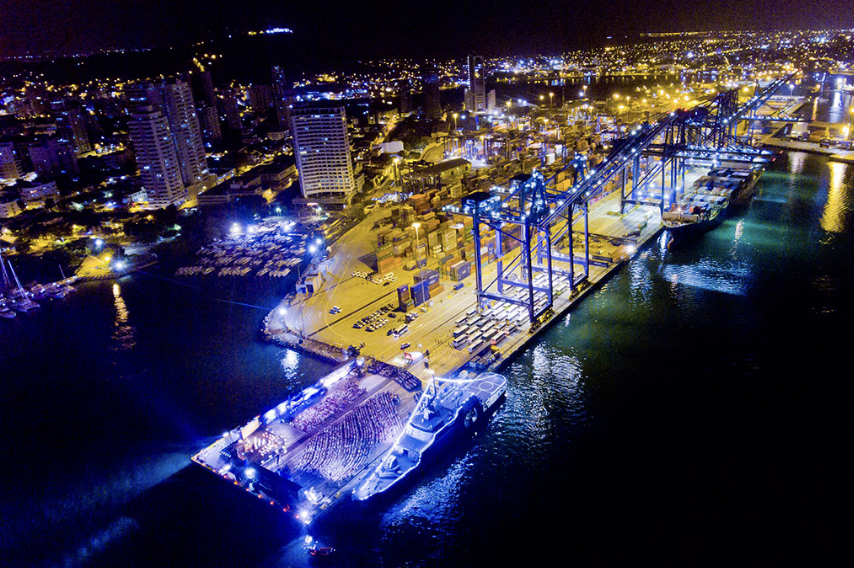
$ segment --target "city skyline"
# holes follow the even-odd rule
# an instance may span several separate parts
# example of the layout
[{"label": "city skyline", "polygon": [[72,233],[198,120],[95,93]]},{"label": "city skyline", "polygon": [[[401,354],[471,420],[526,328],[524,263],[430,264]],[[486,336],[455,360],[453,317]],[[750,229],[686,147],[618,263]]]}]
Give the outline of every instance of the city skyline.
[{"label": "city skyline", "polygon": [[833,369],[847,355],[845,330],[854,309],[854,13],[849,0],[657,1],[332,4],[220,0],[0,0],[0,382],[10,410],[4,413],[7,495],[0,499],[0,557],[13,566],[186,566],[307,567],[329,560],[353,567],[551,565],[557,549],[570,564],[683,566],[687,557],[712,565],[829,564],[842,555],[842,408],[837,375],[815,372],[815,361]]},{"label": "city skyline", "polygon": [[375,3],[318,11],[312,4],[301,2],[284,5],[268,1],[239,4],[230,0],[207,3],[196,0],[182,0],[165,5],[143,1],[115,3],[108,0],[87,0],[63,6],[42,0],[23,3],[3,0],[0,6],[0,58],[25,55],[90,53],[106,49],[131,49],[165,47],[284,26],[293,31],[294,43],[311,43],[312,56],[327,60],[355,57],[442,57],[473,50],[488,56],[517,54],[552,53],[633,39],[642,33],[846,28],[854,26],[854,11],[844,9],[845,4],[826,0],[756,0],[748,2],[726,1],[712,8],[701,2],[630,2],[622,0],[593,5],[573,0],[545,3],[522,11],[512,2],[461,4],[443,3],[401,5]]}]

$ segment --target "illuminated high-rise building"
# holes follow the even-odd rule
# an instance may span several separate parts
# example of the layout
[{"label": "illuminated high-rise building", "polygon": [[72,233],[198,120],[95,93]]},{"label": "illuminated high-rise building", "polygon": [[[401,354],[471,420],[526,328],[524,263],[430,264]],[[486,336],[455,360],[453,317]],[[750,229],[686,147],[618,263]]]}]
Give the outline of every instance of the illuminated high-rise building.
[{"label": "illuminated high-rise building", "polygon": [[163,108],[169,123],[179,160],[179,165],[183,182],[190,190],[191,194],[198,191],[200,187],[208,182],[209,172],[206,161],[201,129],[194,105],[192,92],[188,83],[181,79],[174,79],[163,82],[162,87],[162,94]]},{"label": "illuminated high-rise building", "polygon": [[423,107],[424,111],[424,117],[431,120],[439,119],[442,115],[442,110],[440,98],[440,80],[438,71],[434,68],[427,68],[422,76],[422,83],[424,99]]},{"label": "illuminated high-rise building", "polygon": [[218,99],[218,108],[221,114],[225,118],[224,123],[228,129],[239,132],[242,128],[242,120],[238,96],[235,92],[229,90],[222,94],[221,98]]},{"label": "illuminated high-rise building", "polygon": [[284,71],[279,65],[272,68],[272,82],[271,87],[274,107],[276,112],[276,116],[277,122],[280,128],[285,129],[289,128],[291,120],[290,115],[290,106],[293,102],[293,95],[292,90],[287,83]]},{"label": "illuminated high-rise building", "polygon": [[214,144],[222,141],[222,134],[218,116],[215,107],[209,106],[203,106],[196,109],[202,134],[203,141],[207,144]]},{"label": "illuminated high-rise building", "polygon": [[412,98],[411,87],[409,81],[401,81],[398,85],[400,96],[400,114],[406,114],[412,112]]},{"label": "illuminated high-rise building", "polygon": [[283,68],[277,65],[272,67],[271,71],[272,81],[272,87],[275,92],[280,92],[287,89],[286,75]]},{"label": "illuminated high-rise building", "polygon": [[127,90],[130,117],[129,124],[130,135],[140,172],[143,189],[147,196],[147,200],[152,207],[159,208],[174,204],[179,204],[186,200],[187,192],[182,179],[178,156],[168,119],[163,111],[162,100],[159,90],[154,84],[142,83],[133,86]]},{"label": "illuminated high-rise building", "polygon": [[484,61],[483,57],[479,55],[468,55],[468,95],[467,106],[474,112],[483,112],[487,110],[486,91],[486,81],[485,77],[486,73]]},{"label": "illuminated high-rise building", "polygon": [[211,107],[215,105],[215,92],[210,71],[203,71],[199,72],[194,72],[190,74],[190,81],[194,99],[195,99],[197,106],[202,106]]},{"label": "illuminated high-rise building", "polygon": [[263,114],[273,107],[273,100],[272,91],[269,85],[261,84],[253,85],[248,88],[248,95],[250,107],[255,114]]},{"label": "illuminated high-rise building", "polygon": [[0,144],[0,179],[7,179],[11,180],[19,178],[22,175],[21,168],[13,143]]},{"label": "illuminated high-rise building", "polygon": [[331,102],[315,102],[295,105],[291,110],[292,131],[303,197],[336,197],[349,199],[356,187],[354,172],[350,151],[345,108],[343,104]]},{"label": "illuminated high-rise building", "polygon": [[216,107],[216,96],[210,71],[190,73],[190,85],[203,141],[207,144],[214,144],[222,141],[222,134]]},{"label": "illuminated high-rise building", "polygon": [[64,175],[78,176],[80,172],[75,147],[71,142],[52,138],[30,146],[27,151],[35,172],[39,175],[50,176]]},{"label": "illuminated high-rise building", "polygon": [[81,105],[62,102],[55,107],[56,115],[57,135],[60,141],[71,143],[78,155],[84,154],[92,150],[87,131],[86,126],[84,110]]}]

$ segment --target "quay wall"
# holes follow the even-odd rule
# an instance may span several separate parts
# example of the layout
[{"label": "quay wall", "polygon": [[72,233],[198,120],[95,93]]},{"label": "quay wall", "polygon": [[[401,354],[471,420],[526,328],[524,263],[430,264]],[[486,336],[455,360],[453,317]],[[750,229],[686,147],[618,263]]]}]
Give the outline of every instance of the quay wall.
[{"label": "quay wall", "polygon": [[332,364],[341,364],[350,360],[350,357],[342,353],[341,349],[332,346],[320,341],[308,338],[302,338],[301,336],[287,332],[275,333],[270,330],[265,319],[265,324],[261,331],[262,337],[266,340],[286,348],[301,352]]},{"label": "quay wall", "polygon": [[77,276],[75,282],[81,283],[85,282],[98,281],[112,280],[121,278],[136,271],[152,266],[158,263],[158,260],[154,260],[144,264],[133,266],[119,273],[111,272],[110,273],[96,276]]},{"label": "quay wall", "polygon": [[[535,339],[541,333],[562,318],[565,313],[578,304],[581,300],[604,284],[647,245],[651,241],[655,239],[665,229],[661,224],[656,230],[652,232],[644,239],[638,242],[636,252],[630,257],[613,264],[597,279],[589,282],[580,289],[576,288],[575,294],[563,305],[557,308],[553,307],[553,314],[539,326],[531,330],[521,339],[512,344],[506,352],[502,352],[500,356],[487,367],[486,371],[499,372],[505,368],[517,352],[523,349]],[[458,372],[464,365],[453,371]]]}]

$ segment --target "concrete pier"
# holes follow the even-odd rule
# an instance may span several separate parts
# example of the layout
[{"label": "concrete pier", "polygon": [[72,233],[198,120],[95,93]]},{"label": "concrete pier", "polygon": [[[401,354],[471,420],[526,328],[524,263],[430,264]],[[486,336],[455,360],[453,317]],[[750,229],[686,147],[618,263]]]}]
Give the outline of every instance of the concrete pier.
[{"label": "concrete pier", "polygon": [[[401,312],[390,318],[387,325],[373,332],[353,328],[354,323],[387,304],[397,305],[396,287],[413,283],[414,272],[401,272],[397,281],[385,287],[351,274],[368,268],[359,259],[365,254],[358,244],[362,240],[359,235],[373,224],[375,217],[371,216],[354,229],[355,235],[347,235],[336,246],[342,249],[332,256],[338,259],[321,269],[326,278],[323,287],[310,298],[301,297],[284,302],[268,316],[265,332],[272,340],[296,345],[298,336],[304,338],[301,349],[316,352],[328,359],[340,360],[339,355],[352,345],[360,348],[361,354],[405,368],[426,382],[434,374],[441,376],[453,374],[473,358],[466,350],[456,350],[450,344],[455,320],[477,304],[473,286],[470,281],[460,290],[455,291],[451,283],[445,282],[445,290],[431,299],[430,305],[416,311],[418,317],[408,325],[409,330],[399,338],[388,335],[388,331],[403,324]],[[550,320],[560,317],[589,291],[619,268],[641,247],[661,233],[662,227],[659,207],[635,205],[620,216],[620,192],[614,191],[589,206],[590,255],[614,259],[605,266],[591,265],[587,283],[571,294],[556,295]],[[531,330],[527,323],[502,343],[500,355],[488,368],[496,369],[543,328]],[[633,248],[611,243],[642,226]],[[404,356],[406,352],[426,353],[430,355],[409,366]],[[484,280],[490,282],[495,276],[496,266],[494,262],[485,266]],[[517,255],[518,250],[505,254],[504,261],[509,262]],[[573,231],[583,231],[583,220],[576,220]],[[699,173],[686,179],[690,184]]]}]

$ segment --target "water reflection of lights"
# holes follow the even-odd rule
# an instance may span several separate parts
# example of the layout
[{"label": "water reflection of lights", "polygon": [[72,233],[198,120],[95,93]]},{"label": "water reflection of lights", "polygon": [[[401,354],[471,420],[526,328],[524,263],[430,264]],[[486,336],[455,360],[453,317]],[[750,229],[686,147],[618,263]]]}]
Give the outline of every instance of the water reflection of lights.
[{"label": "water reflection of lights", "polygon": [[647,263],[643,262],[629,262],[630,284],[630,288],[632,295],[636,300],[641,299],[646,300],[652,289],[653,280],[649,271]]},{"label": "water reflection of lights", "polygon": [[451,517],[447,512],[457,506],[461,484],[468,474],[472,466],[472,453],[470,452],[451,465],[448,472],[419,487],[399,505],[392,508],[383,516],[382,524],[386,526],[404,526],[425,523],[432,526],[434,521]]},{"label": "water reflection of lights", "polygon": [[792,174],[800,174],[802,173],[806,157],[806,153],[800,152],[788,152],[789,164],[789,172]]},{"label": "water reflection of lights", "polygon": [[740,219],[737,224],[735,230],[733,242],[730,251],[730,256],[735,256],[738,246],[738,244],[744,232],[744,219]]},{"label": "water reflection of lights", "polygon": [[663,271],[663,277],[671,282],[674,289],[679,285],[704,290],[742,296],[746,294],[747,282],[750,276],[749,267],[736,265],[730,266],[717,265],[708,261],[701,261],[696,264],[688,265],[665,265]]},{"label": "water reflection of lights", "polygon": [[132,348],[136,345],[135,338],[135,329],[127,323],[129,318],[129,312],[121,295],[121,290],[118,284],[114,283],[112,289],[114,300],[114,305],[116,313],[114,325],[115,327],[112,337],[119,345],[115,349],[127,350]]},{"label": "water reflection of lights", "polygon": [[118,284],[113,284],[112,290],[114,297],[114,302],[116,309],[116,324],[122,324],[127,322],[129,313],[126,307],[126,305],[121,295],[121,291]]},{"label": "water reflection of lights", "polygon": [[288,373],[292,373],[296,371],[298,367],[300,359],[299,354],[295,351],[289,349],[285,351],[285,357],[281,360],[281,364],[284,370]]},{"label": "water reflection of lights", "polygon": [[822,216],[820,220],[820,225],[825,231],[837,233],[842,232],[845,227],[846,214],[850,207],[849,185],[845,183],[845,175],[847,171],[846,163],[828,162],[829,174],[829,181],[827,198]]}]

